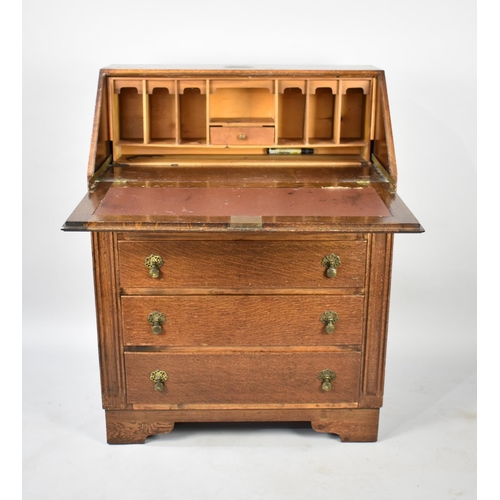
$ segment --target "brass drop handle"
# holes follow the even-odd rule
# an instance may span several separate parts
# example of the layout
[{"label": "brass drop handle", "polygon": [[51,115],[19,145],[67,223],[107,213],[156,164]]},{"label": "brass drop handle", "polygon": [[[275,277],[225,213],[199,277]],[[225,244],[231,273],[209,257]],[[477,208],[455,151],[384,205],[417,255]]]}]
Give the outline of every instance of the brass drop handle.
[{"label": "brass drop handle", "polygon": [[336,324],[339,318],[337,313],[333,311],[329,310],[321,314],[320,321],[325,324],[325,329],[327,334],[332,334],[335,330],[335,322]]},{"label": "brass drop handle", "polygon": [[340,257],[332,253],[326,256],[322,260],[322,264],[326,269],[326,277],[331,278],[336,277],[337,273],[337,268],[341,265],[341,261]]},{"label": "brass drop handle", "polygon": [[168,376],[166,372],[162,370],[157,369],[150,374],[150,380],[154,382],[155,384],[154,386],[155,390],[160,392],[164,390],[164,385],[168,378]]},{"label": "brass drop handle", "polygon": [[236,137],[240,140],[246,140],[246,138],[247,138],[245,134],[240,134]]},{"label": "brass drop handle", "polygon": [[151,324],[152,328],[152,332],[156,335],[160,334],[162,331],[162,325],[166,322],[166,318],[164,314],[158,311],[154,311],[148,314],[148,322]]},{"label": "brass drop handle", "polygon": [[324,370],[323,370],[319,373],[318,378],[322,382],[322,386],[321,386],[324,391],[330,391],[332,386],[331,385],[332,381],[336,378],[336,373],[330,370],[326,369]]},{"label": "brass drop handle", "polygon": [[145,266],[149,268],[150,269],[149,273],[152,278],[159,278],[160,274],[160,268],[161,268],[163,264],[163,260],[161,256],[152,254],[146,258],[145,261]]}]

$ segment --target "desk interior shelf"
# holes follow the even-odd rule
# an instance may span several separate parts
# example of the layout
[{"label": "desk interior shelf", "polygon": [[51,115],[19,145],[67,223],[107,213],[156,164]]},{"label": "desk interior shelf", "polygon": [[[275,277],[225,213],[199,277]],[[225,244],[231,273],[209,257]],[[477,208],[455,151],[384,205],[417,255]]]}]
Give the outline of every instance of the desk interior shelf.
[{"label": "desk interior shelf", "polygon": [[[370,156],[369,143],[375,130],[372,113],[375,78],[355,79],[347,78],[325,79],[231,79],[209,78],[205,79],[117,78],[109,78],[111,134],[116,155],[132,151],[134,146],[161,147],[167,146],[188,147],[229,147],[234,148],[252,146],[256,155],[261,147],[295,147],[344,148]],[[247,138],[233,141],[230,131],[218,130],[232,127],[251,127],[251,130],[238,129],[236,135]],[[251,135],[256,139],[245,142]]]}]

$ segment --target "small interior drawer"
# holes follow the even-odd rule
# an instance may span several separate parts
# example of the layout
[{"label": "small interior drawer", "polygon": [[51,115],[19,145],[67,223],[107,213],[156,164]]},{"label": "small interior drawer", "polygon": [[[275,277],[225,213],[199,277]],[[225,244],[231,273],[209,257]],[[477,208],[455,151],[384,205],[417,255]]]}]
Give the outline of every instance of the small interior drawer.
[{"label": "small interior drawer", "polygon": [[269,126],[255,127],[221,126],[210,126],[210,143],[214,145],[236,145],[240,146],[251,145],[274,145],[274,127]]},{"label": "small interior drawer", "polygon": [[[126,352],[125,359],[128,403],[137,404],[179,405],[188,402],[193,405],[200,404],[229,404],[303,403],[319,404],[352,403],[358,400],[361,365],[360,352],[331,353],[311,352],[262,352],[252,351],[200,352],[193,353]],[[325,391],[319,374],[328,369],[336,375],[330,380],[331,388]],[[159,384],[159,391],[155,387],[155,373],[165,381]]]}]

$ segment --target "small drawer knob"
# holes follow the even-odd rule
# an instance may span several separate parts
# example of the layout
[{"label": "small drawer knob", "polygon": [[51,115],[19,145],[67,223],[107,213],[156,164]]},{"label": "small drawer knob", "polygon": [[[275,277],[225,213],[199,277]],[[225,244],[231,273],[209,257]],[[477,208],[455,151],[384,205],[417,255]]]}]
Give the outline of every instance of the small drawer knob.
[{"label": "small drawer knob", "polygon": [[240,134],[236,137],[240,140],[246,140],[247,136],[244,134]]},{"label": "small drawer knob", "polygon": [[325,325],[325,329],[327,334],[332,334],[335,330],[335,322],[336,324],[339,318],[337,313],[333,311],[329,310],[321,314],[320,321]]},{"label": "small drawer knob", "polygon": [[322,382],[322,386],[321,386],[324,391],[330,391],[332,387],[331,383],[336,377],[336,373],[330,370],[326,369],[320,372],[318,376],[318,379]]},{"label": "small drawer knob", "polygon": [[152,327],[152,332],[156,335],[160,334],[162,331],[162,325],[166,322],[166,318],[164,314],[158,311],[154,311],[148,314],[148,321]]},{"label": "small drawer knob", "polygon": [[161,268],[163,264],[163,260],[161,256],[152,254],[146,258],[145,261],[145,266],[149,268],[149,273],[152,278],[159,278],[160,274],[160,268]]},{"label": "small drawer knob", "polygon": [[155,384],[154,386],[155,390],[160,392],[164,390],[164,385],[167,380],[168,380],[168,376],[166,372],[162,370],[157,369],[150,374],[150,380],[154,382]]},{"label": "small drawer knob", "polygon": [[337,273],[337,269],[341,264],[340,257],[332,253],[326,256],[322,260],[322,264],[326,269],[326,277],[331,278],[336,277]]}]

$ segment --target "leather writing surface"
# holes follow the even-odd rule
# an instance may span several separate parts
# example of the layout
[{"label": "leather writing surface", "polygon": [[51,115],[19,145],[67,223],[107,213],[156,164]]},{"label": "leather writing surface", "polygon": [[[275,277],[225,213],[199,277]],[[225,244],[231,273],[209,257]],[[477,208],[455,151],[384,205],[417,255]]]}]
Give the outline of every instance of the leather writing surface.
[{"label": "leather writing surface", "polygon": [[370,187],[356,188],[151,188],[129,187],[111,187],[106,194],[95,215],[113,215],[146,216],[150,215],[181,216],[317,216],[345,217],[356,216],[386,217],[391,215],[389,211],[374,189]]}]

